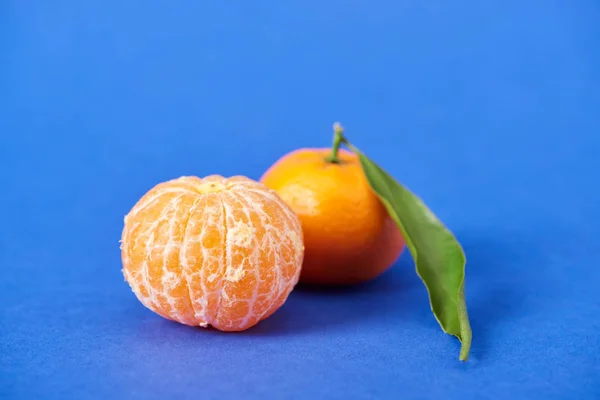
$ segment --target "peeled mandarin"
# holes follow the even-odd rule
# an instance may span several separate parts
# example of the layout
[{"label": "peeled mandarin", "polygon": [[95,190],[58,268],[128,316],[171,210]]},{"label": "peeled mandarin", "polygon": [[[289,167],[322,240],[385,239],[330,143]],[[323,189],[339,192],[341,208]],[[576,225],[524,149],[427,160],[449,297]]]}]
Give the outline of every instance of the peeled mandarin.
[{"label": "peeled mandarin", "polygon": [[202,179],[197,177],[183,177],[160,183],[147,192],[134,206],[125,218],[121,241],[123,274],[135,295],[144,306],[165,318],[190,326],[212,327],[224,331],[239,331],[247,329],[270,316],[283,305],[298,281],[304,254],[303,235],[298,217],[276,192],[260,183],[243,176],[226,177],[212,175]]}]

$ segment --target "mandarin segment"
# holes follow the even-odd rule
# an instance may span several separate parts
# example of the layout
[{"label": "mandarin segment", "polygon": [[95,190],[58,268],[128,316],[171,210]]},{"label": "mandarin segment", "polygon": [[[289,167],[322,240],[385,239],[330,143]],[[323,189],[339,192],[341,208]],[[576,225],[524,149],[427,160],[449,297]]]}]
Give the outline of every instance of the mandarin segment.
[{"label": "mandarin segment", "polygon": [[225,217],[221,201],[217,194],[207,194],[198,198],[196,202],[189,212],[186,232],[183,241],[181,256],[181,262],[184,273],[187,278],[190,296],[195,314],[197,325],[206,326],[214,319],[220,302],[221,278],[226,270],[226,266],[223,248],[226,236]]},{"label": "mandarin segment", "polygon": [[261,187],[251,183],[247,185],[235,186],[232,191],[223,195],[227,219],[228,244],[226,252],[230,264],[239,267],[229,269],[224,281],[222,304],[220,310],[220,318],[217,322],[221,329],[228,329],[233,320],[243,325],[254,324],[268,314],[271,309],[277,309],[282,305],[281,296],[287,298],[289,282],[298,280],[298,264],[302,263],[303,243],[296,243],[294,248],[289,243],[290,232],[295,235],[302,230],[295,215],[277,196],[264,191]]},{"label": "mandarin segment", "polygon": [[209,325],[224,331],[237,331],[247,329],[271,315],[282,306],[298,281],[304,253],[303,235],[298,217],[276,193],[260,183],[242,176],[225,178],[216,174],[202,179],[195,177],[183,177],[158,184],[141,197],[125,218],[121,246],[124,277],[141,303],[149,309],[166,318],[188,325],[205,327]]}]

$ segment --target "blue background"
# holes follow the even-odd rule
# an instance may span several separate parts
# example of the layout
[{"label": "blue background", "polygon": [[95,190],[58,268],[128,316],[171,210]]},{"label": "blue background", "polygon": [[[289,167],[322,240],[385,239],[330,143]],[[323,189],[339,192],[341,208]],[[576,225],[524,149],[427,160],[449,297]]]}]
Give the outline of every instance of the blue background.
[{"label": "blue background", "polygon": [[[257,1],[199,2],[37,1],[5,0],[0,3],[0,383],[0,399],[179,398],[398,399],[600,398],[600,195],[600,4],[595,1],[440,1]],[[422,198],[461,240],[468,258],[466,292],[474,336],[471,358],[466,365],[458,361],[459,341],[440,332],[407,252],[387,274],[363,287],[326,291],[299,287],[280,311],[254,329],[236,335],[193,329],[166,321],[142,307],[122,278],[118,243],[124,215],[144,192],[160,181],[183,175],[243,174],[256,179],[280,156],[297,147],[330,145],[332,122],[341,120],[350,139]]]}]

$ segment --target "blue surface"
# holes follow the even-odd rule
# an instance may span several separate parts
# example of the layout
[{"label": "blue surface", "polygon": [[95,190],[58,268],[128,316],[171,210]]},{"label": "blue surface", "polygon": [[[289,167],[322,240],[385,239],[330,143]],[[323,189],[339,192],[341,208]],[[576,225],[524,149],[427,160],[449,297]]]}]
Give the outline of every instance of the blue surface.
[{"label": "blue surface", "polygon": [[[600,399],[600,226],[600,4],[595,1],[326,1],[138,2],[28,1],[6,0],[0,4],[0,390],[1,399],[173,398],[400,399]],[[295,290],[280,312],[250,331],[234,335],[188,328],[164,320],[142,307],[122,278],[118,243],[124,214],[145,191],[158,182],[181,175],[242,174],[256,178],[283,153],[302,146],[329,146],[333,120],[344,123],[349,138],[421,197],[455,233],[468,253],[467,298],[474,335],[471,359],[466,365],[458,361],[459,342],[439,331],[407,252],[385,276],[363,287],[337,291]]]}]

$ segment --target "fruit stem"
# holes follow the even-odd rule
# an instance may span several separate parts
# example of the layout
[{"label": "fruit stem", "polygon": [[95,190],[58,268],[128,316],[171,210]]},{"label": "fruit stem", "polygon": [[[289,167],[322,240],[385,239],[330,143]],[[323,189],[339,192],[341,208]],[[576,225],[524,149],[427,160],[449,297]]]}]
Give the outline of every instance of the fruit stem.
[{"label": "fruit stem", "polygon": [[336,122],[333,126],[334,131],[334,135],[331,154],[325,160],[330,163],[340,163],[338,155],[339,147],[340,149],[341,144],[347,142],[343,134],[344,130],[340,123]]}]

